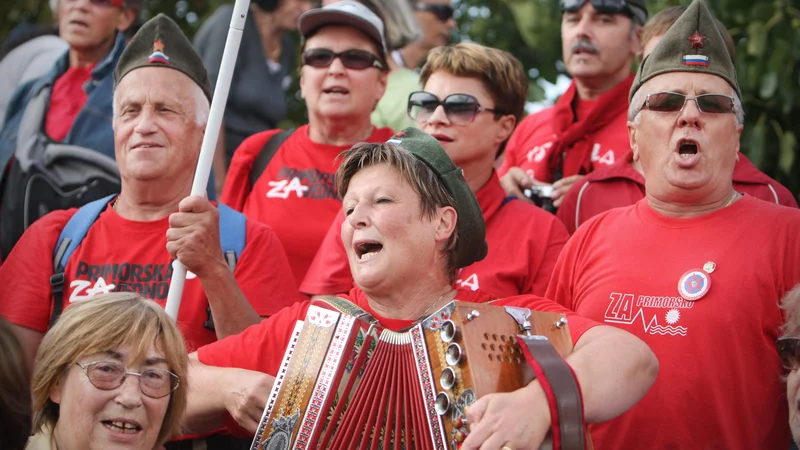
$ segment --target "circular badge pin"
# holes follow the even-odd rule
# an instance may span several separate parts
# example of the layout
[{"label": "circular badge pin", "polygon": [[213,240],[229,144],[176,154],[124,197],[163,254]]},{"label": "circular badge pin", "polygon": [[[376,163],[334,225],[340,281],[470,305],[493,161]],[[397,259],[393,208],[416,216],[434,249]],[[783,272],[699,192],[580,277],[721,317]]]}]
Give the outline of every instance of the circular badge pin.
[{"label": "circular badge pin", "polygon": [[709,261],[704,264],[703,269],[706,273],[710,274],[714,272],[716,268],[716,264],[712,261]]},{"label": "circular badge pin", "polygon": [[681,297],[688,301],[694,301],[698,300],[707,294],[710,288],[711,282],[710,278],[706,272],[698,269],[694,269],[686,272],[680,279],[678,285],[678,291]]}]

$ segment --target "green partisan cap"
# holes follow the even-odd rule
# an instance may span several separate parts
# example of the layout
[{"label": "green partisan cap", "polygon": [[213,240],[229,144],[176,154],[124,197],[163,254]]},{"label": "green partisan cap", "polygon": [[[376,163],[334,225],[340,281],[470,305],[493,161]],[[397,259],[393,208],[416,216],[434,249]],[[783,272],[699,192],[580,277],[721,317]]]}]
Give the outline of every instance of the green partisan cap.
[{"label": "green partisan cap", "polygon": [[210,102],[212,98],[212,91],[207,72],[200,57],[195,51],[191,43],[176,23],[170,18],[163,14],[159,14],[145,23],[135,35],[123,52],[114,72],[114,89],[127,74],[136,69],[144,67],[162,67],[174,69],[184,73],[201,87]]},{"label": "green partisan cap", "polygon": [[647,81],[661,74],[673,72],[708,73],[725,79],[741,97],[733,60],[717,27],[714,19],[703,0],[694,0],[686,10],[669,29],[654,49],[641,63],[630,91],[629,100],[632,99],[637,90]]},{"label": "green partisan cap", "polygon": [[462,169],[458,168],[446,153],[439,141],[428,134],[414,127],[408,127],[394,135],[387,143],[398,145],[407,150],[430,167],[442,182],[447,190],[454,199],[457,213],[457,227],[458,237],[455,248],[457,268],[465,267],[483,259],[487,255],[488,249],[485,236],[486,231],[484,218],[478,202],[464,177]]}]

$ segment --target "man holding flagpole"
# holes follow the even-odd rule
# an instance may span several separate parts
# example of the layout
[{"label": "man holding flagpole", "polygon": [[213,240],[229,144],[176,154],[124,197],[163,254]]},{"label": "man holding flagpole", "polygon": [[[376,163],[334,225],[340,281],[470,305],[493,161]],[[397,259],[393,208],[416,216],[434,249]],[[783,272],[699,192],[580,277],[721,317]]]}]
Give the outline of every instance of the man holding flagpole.
[{"label": "man holding flagpole", "polygon": [[[93,295],[113,291],[136,291],[164,305],[173,273],[173,261],[177,258],[187,267],[188,275],[177,321],[190,350],[238,332],[300,299],[283,249],[272,230],[258,222],[246,220],[236,212],[219,210],[202,196],[189,196],[209,112],[211,92],[203,63],[177,25],[169,18],[161,14],[146,23],[126,48],[114,73],[113,122],[116,158],[122,178],[121,194],[107,199],[64,266],[61,298],[65,307],[73,302],[90,299]],[[0,269],[0,315],[11,321],[26,349],[31,365],[42,336],[47,330],[53,314],[59,313],[51,283],[54,272],[54,257],[64,229],[77,210],[51,212],[30,227]],[[246,245],[234,255],[225,255],[219,238],[239,234]]]}]

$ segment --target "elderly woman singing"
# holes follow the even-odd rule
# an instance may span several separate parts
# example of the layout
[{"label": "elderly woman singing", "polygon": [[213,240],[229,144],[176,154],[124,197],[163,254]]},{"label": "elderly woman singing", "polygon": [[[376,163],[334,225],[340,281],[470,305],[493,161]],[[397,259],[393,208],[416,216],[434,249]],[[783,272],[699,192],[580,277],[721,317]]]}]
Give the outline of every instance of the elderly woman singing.
[{"label": "elderly woman singing", "polygon": [[[382,327],[392,330],[402,330],[454,299],[479,303],[491,298],[478,291],[456,290],[451,286],[457,270],[486,256],[485,229],[480,208],[466,181],[435,138],[415,128],[407,128],[385,143],[359,144],[345,152],[335,177],[346,220],[340,228],[356,287],[344,298],[375,317]],[[185,424],[195,431],[223,426],[226,411],[251,434],[256,429],[296,321],[304,319],[308,303],[294,305],[239,334],[199,349],[190,370],[193,384]],[[566,314],[575,350],[567,359],[582,389],[586,421],[603,421],[622,413],[641,398],[655,379],[658,363],[643,342],[625,332],[587,320],[541,297],[525,295],[494,301],[495,305],[507,305]],[[551,417],[546,394],[537,380],[514,392],[483,396],[466,413],[471,429],[462,449],[537,448],[551,427]]]}]

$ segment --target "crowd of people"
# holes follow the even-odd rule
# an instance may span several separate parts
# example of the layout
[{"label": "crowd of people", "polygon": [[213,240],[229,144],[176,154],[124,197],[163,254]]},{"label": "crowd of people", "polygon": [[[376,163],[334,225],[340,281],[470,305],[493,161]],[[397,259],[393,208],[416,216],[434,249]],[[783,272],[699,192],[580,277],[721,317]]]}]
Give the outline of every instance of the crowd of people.
[{"label": "crowd of people", "polygon": [[[785,449],[800,438],[800,245],[800,214],[794,194],[755,167],[743,154],[739,136],[746,125],[732,37],[701,0],[652,14],[644,0],[560,0],[563,61],[573,83],[552,107],[525,117],[528,79],[521,63],[510,53],[472,42],[448,43],[455,9],[449,0],[256,0],[249,8],[206,196],[190,195],[233,7],[221,6],[190,41],[171,18],[161,14],[138,26],[139,0],[54,0],[60,43],[37,61],[38,71],[17,79],[0,128],[0,384],[0,428],[10,449],[249,449],[298,321],[304,320],[312,304],[335,298],[387,330],[404,331],[453,300],[565,314],[573,351],[564,358],[580,388],[581,409],[595,449]],[[538,378],[514,391],[481,396],[466,410],[462,449],[514,450],[539,448],[559,419],[548,380]],[[280,129],[295,66],[309,122],[293,129]],[[181,306],[174,321],[164,310],[177,259],[188,269]],[[289,35],[300,32],[299,49]]]}]

